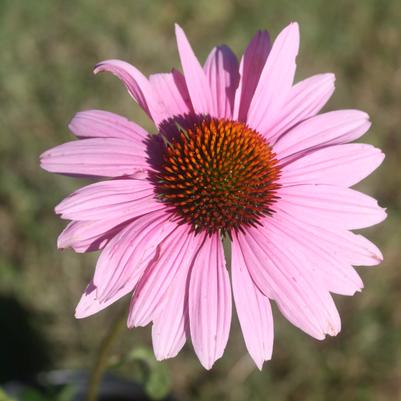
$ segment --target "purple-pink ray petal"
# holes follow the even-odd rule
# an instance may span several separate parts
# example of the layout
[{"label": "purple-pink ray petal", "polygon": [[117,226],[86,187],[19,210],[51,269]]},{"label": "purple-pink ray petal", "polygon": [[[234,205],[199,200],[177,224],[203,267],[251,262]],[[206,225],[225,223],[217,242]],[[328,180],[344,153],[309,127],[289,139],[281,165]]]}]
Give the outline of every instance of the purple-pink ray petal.
[{"label": "purple-pink ray petal", "polygon": [[162,241],[174,230],[176,224],[169,221],[169,215],[164,211],[157,211],[145,216],[142,216],[135,220],[118,233],[107,245],[102,252],[97,263],[93,282],[97,288],[97,297],[100,301],[104,301],[114,296],[116,292],[129,283],[132,288],[136,285],[149,263],[159,256],[157,249]]},{"label": "purple-pink ray petal", "polygon": [[196,353],[201,363],[206,369],[210,369],[213,365],[215,361],[221,357],[223,353],[228,340],[231,318],[231,311],[232,307],[230,283],[228,273],[226,269],[223,246],[219,235],[215,234],[207,237],[196,257],[191,271],[189,291],[189,308],[190,330],[193,345]]},{"label": "purple-pink ray petal", "polygon": [[233,118],[237,120],[245,122],[247,119],[248,110],[260,78],[261,73],[265,64],[271,47],[269,35],[267,31],[258,31],[248,45],[241,60],[239,69],[240,75],[240,81],[236,92],[235,99]]},{"label": "purple-pink ray petal", "polygon": [[193,112],[193,110],[185,80],[183,76],[179,71],[174,70],[170,73],[164,73],[154,74],[149,77],[150,84],[161,99],[165,99],[165,105],[168,116],[172,118],[179,115],[185,115]]},{"label": "purple-pink ray petal", "polygon": [[194,53],[188,40],[182,28],[176,24],[175,29],[178,49],[182,67],[183,69],[185,79],[195,113],[200,114],[210,114],[213,110],[213,106],[211,90],[205,73]]},{"label": "purple-pink ray petal", "polygon": [[75,313],[75,318],[80,319],[85,318],[101,311],[132,291],[132,288],[128,285],[122,288],[112,297],[106,301],[101,302],[97,299],[96,292],[96,288],[92,280],[88,285],[81,298],[76,308]]},{"label": "purple-pink ray petal", "polygon": [[223,45],[214,48],[210,53],[205,63],[204,70],[209,83],[212,95],[213,109],[212,116],[223,118],[231,119],[233,115],[234,101],[236,91],[239,81],[239,65],[236,57],[229,47]]},{"label": "purple-pink ray petal", "polygon": [[119,219],[124,218],[128,220],[139,216],[165,207],[162,203],[157,201],[154,195],[154,186],[147,180],[140,180],[127,179],[123,180],[114,180],[95,183],[82,188],[76,191],[68,197],[63,200],[55,209],[56,213],[65,219],[85,221],[90,220],[98,220]]},{"label": "purple-pink ray petal", "polygon": [[240,247],[235,236],[232,242],[232,264],[231,269],[233,292],[236,309],[247,349],[249,353],[259,369],[261,370],[264,362],[271,359],[273,347],[274,330],[273,329],[273,317],[269,299],[261,293],[251,278],[249,273]]},{"label": "purple-pink ray petal", "polygon": [[275,215],[274,218],[266,218],[264,224],[265,228],[280,238],[287,246],[296,251],[297,254],[302,254],[310,263],[304,266],[310,269],[309,273],[311,278],[319,277],[328,291],[343,295],[353,295],[363,288],[363,282],[348,260],[332,248],[321,241],[308,231],[291,224],[290,220],[281,215],[279,216]]},{"label": "purple-pink ray petal", "polygon": [[119,60],[107,60],[97,64],[94,71],[95,74],[105,71],[110,72],[121,80],[124,84],[132,97],[138,104],[149,116],[154,121],[157,126],[164,120],[169,117],[167,110],[163,101],[153,89],[146,77],[137,69],[129,63]]},{"label": "purple-pink ray petal", "polygon": [[302,156],[302,152],[314,150],[327,146],[347,143],[359,138],[368,130],[371,124],[369,120],[369,116],[364,112],[357,110],[340,110],[321,114],[304,121],[280,137],[273,147],[280,160],[287,162],[286,158],[293,159]]},{"label": "purple-pink ray petal", "polygon": [[299,123],[317,114],[327,102],[333,93],[335,88],[334,86],[335,78],[334,74],[328,73],[313,76],[302,81],[293,86],[289,92],[288,96],[284,105],[275,117],[270,118],[265,126],[263,134],[268,139],[270,143],[274,143],[281,135]]},{"label": "purple-pink ray petal", "polygon": [[159,246],[160,257],[151,264],[147,268],[139,282],[132,298],[128,320],[128,327],[146,326],[152,320],[156,317],[159,310],[165,300],[165,295],[168,289],[172,284],[179,270],[188,272],[188,271],[202,240],[202,236],[196,236],[195,233],[190,231],[191,227],[187,225],[181,225],[176,228]]},{"label": "purple-pink ray petal", "polygon": [[133,141],[141,148],[145,149],[144,140],[148,137],[148,133],[144,128],[122,116],[107,111],[99,110],[88,110],[86,111],[78,112],[71,121],[69,125],[70,131],[79,138],[118,138],[127,139]]},{"label": "purple-pink ray petal", "polygon": [[157,315],[153,320],[152,331],[152,339],[154,352],[157,360],[162,360],[176,356],[186,342],[189,322],[188,315],[188,269],[179,268],[173,281],[164,296],[164,301]]},{"label": "purple-pink ray petal", "polygon": [[144,149],[139,146],[133,141],[127,139],[117,138],[91,138],[68,142],[53,148],[45,152],[41,156],[41,167],[50,172],[72,175],[76,175],[94,177],[116,177],[133,175],[139,172],[145,172],[150,169],[147,159],[147,155]]},{"label": "purple-pink ray petal", "polygon": [[250,228],[246,234],[238,233],[238,240],[248,268],[253,280],[264,294],[276,301],[280,310],[287,319],[297,327],[314,337],[322,340],[326,334],[335,335],[340,331],[341,323],[337,310],[329,292],[321,283],[319,277],[310,277],[309,271],[308,260],[295,252],[277,236],[267,230]]},{"label": "purple-pink ray petal", "polygon": [[356,143],[354,144],[347,144],[335,145],[323,148],[307,154],[282,167],[280,181],[281,185],[288,186],[302,184],[326,184],[349,187],[359,182],[370,174],[381,164],[384,159],[384,155],[381,150],[370,145]]},{"label": "purple-pink ray petal", "polygon": [[292,23],[279,33],[273,44],[265,65],[260,76],[260,78],[250,105],[247,120],[249,125],[260,132],[264,133],[274,115],[282,108],[292,87],[296,68],[295,60],[299,49],[299,28],[297,23]]},{"label": "purple-pink ray petal", "polygon": [[384,209],[380,207],[375,199],[357,191],[347,188],[328,185],[318,185],[308,184],[306,185],[297,185],[280,188],[277,193],[281,200],[275,205],[275,209],[294,216],[307,223],[310,222],[322,226],[326,226],[347,229],[356,229],[368,227],[377,224],[386,218],[386,213]]}]

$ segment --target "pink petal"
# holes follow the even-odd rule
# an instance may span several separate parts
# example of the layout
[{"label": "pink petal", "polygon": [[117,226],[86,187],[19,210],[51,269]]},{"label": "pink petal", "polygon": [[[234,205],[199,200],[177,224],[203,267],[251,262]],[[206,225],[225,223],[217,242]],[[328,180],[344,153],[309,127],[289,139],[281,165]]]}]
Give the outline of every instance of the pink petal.
[{"label": "pink petal", "polygon": [[359,182],[370,174],[382,163],[384,156],[381,150],[366,144],[344,144],[326,147],[307,154],[282,168],[280,181],[282,185],[287,186],[301,184],[328,184],[342,186],[351,186]]},{"label": "pink petal", "polygon": [[273,148],[279,159],[285,161],[287,157],[294,155],[297,157],[302,156],[301,152],[310,151],[319,147],[346,143],[355,140],[364,134],[370,127],[369,117],[366,113],[356,110],[339,110],[318,115],[303,122],[289,131],[278,139]]},{"label": "pink petal", "polygon": [[240,71],[240,81],[236,92],[233,119],[245,122],[247,118],[248,111],[257,86],[259,81],[260,76],[267,59],[270,49],[270,39],[267,31],[258,31],[248,45],[241,60],[239,69]]},{"label": "pink petal", "polygon": [[221,357],[224,351],[228,338],[231,319],[231,293],[228,273],[225,266],[225,261],[223,247],[219,235],[216,234],[210,237],[206,237],[204,244],[198,253],[193,265],[190,279],[189,296],[189,307],[190,329],[193,345],[196,353],[202,364],[206,369],[210,369],[213,365],[215,361]]},{"label": "pink petal", "polygon": [[252,280],[247,269],[241,249],[235,237],[234,236],[232,244],[232,278],[233,292],[237,313],[246,345],[249,353],[260,370],[262,368],[264,361],[271,359],[274,335],[273,328],[273,318],[269,299],[261,293]]},{"label": "pink petal", "polygon": [[149,135],[146,130],[135,123],[130,121],[126,118],[110,112],[99,110],[88,110],[77,113],[72,120],[69,125],[70,130],[79,138],[98,138],[102,137],[107,138],[120,138],[135,141],[136,145],[143,149],[146,147],[144,141]]},{"label": "pink petal", "polygon": [[361,266],[365,265],[368,266],[377,265],[383,261],[383,256],[378,248],[364,237],[342,229],[315,226],[317,222],[313,220],[307,223],[298,218],[300,216],[292,216],[285,213],[276,212],[273,219],[269,219],[266,223],[266,227],[277,220],[286,227],[286,229],[299,237],[303,235],[308,238],[310,243],[320,244],[330,255],[342,261],[348,265]]},{"label": "pink petal", "polygon": [[211,115],[221,118],[227,118],[231,119],[233,114],[234,100],[235,94],[239,81],[239,69],[238,62],[236,57],[229,47],[224,45],[213,48],[206,61],[204,68],[211,89],[214,111]]},{"label": "pink petal", "polygon": [[205,74],[189,43],[184,31],[176,23],[175,29],[179,54],[184,74],[185,79],[195,113],[200,114],[210,114],[213,110],[213,106],[211,90]]},{"label": "pink petal", "polygon": [[103,249],[104,247],[128,222],[125,217],[120,221],[116,221],[115,219],[104,221],[106,220],[90,221],[74,221],[68,224],[58,238],[57,243],[58,249],[72,248],[75,252],[82,253]]},{"label": "pink petal", "polygon": [[62,201],[55,209],[56,213],[61,215],[62,218],[67,219],[84,221],[97,220],[119,219],[124,218],[128,220],[159,209],[164,208],[163,204],[155,199],[153,184],[146,180],[141,180],[125,179],[100,182],[86,186],[78,190]]},{"label": "pink petal", "polygon": [[326,334],[335,335],[340,331],[340,320],[333,301],[329,293],[321,284],[318,278],[310,277],[309,273],[308,261],[302,255],[298,255],[285,243],[265,229],[258,227],[258,229],[252,228],[248,229],[246,234],[238,233],[238,241],[248,269],[254,281],[263,293],[276,301],[280,310],[287,319],[297,327],[314,337],[322,340]]},{"label": "pink petal", "polygon": [[121,80],[126,87],[129,93],[138,104],[153,120],[157,126],[164,120],[168,118],[169,116],[164,103],[153,89],[146,77],[142,73],[129,63],[119,60],[107,60],[97,64],[94,71],[95,74],[105,71],[110,72]]},{"label": "pink petal", "polygon": [[109,306],[124,296],[133,290],[128,286],[121,288],[113,297],[106,301],[100,302],[96,297],[96,288],[91,280],[80,300],[76,308],[75,315],[77,319],[85,318],[91,315],[95,314]]},{"label": "pink petal", "polygon": [[274,42],[262,72],[251,103],[249,109],[247,121],[250,126],[262,133],[266,132],[266,128],[269,124],[271,120],[284,104],[287,98],[292,86],[296,68],[295,60],[298,53],[299,45],[299,28],[297,23],[292,23],[280,33]]},{"label": "pink petal", "polygon": [[135,292],[132,298],[128,320],[128,327],[146,326],[156,315],[156,313],[165,299],[166,292],[173,282],[179,271],[188,271],[196,253],[202,241],[202,237],[190,232],[191,227],[187,225],[183,225],[178,227],[160,244],[158,252],[160,256],[153,264],[149,266],[139,282]]},{"label": "pink petal", "polygon": [[165,295],[165,300],[153,322],[152,333],[153,348],[157,360],[163,360],[169,358],[175,357],[184,345],[186,341],[186,333],[188,329],[188,276],[188,270],[184,268],[180,268]]},{"label": "pink petal", "polygon": [[334,92],[334,84],[335,78],[334,74],[321,74],[313,76],[298,83],[291,88],[285,103],[275,118],[271,118],[265,126],[263,134],[268,138],[270,143],[274,143],[281,135],[299,123],[317,114],[324,106]]},{"label": "pink petal", "polygon": [[146,268],[153,259],[158,257],[157,249],[160,244],[174,229],[176,224],[168,221],[169,215],[163,211],[158,211],[138,218],[118,233],[107,245],[102,252],[98,260],[94,277],[94,283],[97,288],[97,298],[101,301],[105,301],[111,298],[123,287],[128,283],[133,290]]},{"label": "pink petal", "polygon": [[309,274],[313,277],[319,277],[328,291],[343,295],[353,295],[363,288],[362,280],[352,267],[349,260],[341,254],[341,250],[336,252],[329,246],[307,230],[298,227],[291,222],[291,220],[275,215],[274,218],[267,218],[265,224],[266,229],[281,237],[283,242],[289,247],[302,255],[308,259],[310,269]]},{"label": "pink petal", "polygon": [[41,167],[50,172],[94,177],[98,176],[105,177],[117,177],[127,175],[132,175],[149,169],[149,165],[146,160],[147,156],[144,150],[137,146],[135,142],[126,139],[110,138],[91,138],[64,143],[45,152],[41,156]]},{"label": "pink petal", "polygon": [[275,204],[275,208],[293,216],[307,223],[312,222],[317,225],[349,229],[357,229],[372,226],[382,221],[387,217],[384,209],[379,207],[376,200],[360,192],[348,188],[329,186],[331,185],[297,185],[295,186],[285,187],[278,189],[278,194],[280,201]]},{"label": "pink petal", "polygon": [[165,100],[166,109],[169,116],[186,115],[184,114],[193,113],[193,110],[185,80],[183,76],[180,72],[174,70],[170,73],[163,73],[151,75],[149,78],[151,85],[160,98]]}]

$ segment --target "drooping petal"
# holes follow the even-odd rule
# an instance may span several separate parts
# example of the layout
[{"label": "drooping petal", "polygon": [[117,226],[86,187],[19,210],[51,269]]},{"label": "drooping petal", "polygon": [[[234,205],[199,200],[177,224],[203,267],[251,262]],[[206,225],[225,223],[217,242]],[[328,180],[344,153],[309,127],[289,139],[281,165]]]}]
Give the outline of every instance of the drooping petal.
[{"label": "drooping petal", "polygon": [[131,222],[125,216],[119,219],[88,221],[74,221],[68,224],[61,234],[59,236],[57,242],[57,247],[60,249],[72,248],[76,253],[82,253],[100,250],[120,231]]},{"label": "drooping petal", "polygon": [[274,333],[272,312],[269,300],[266,296],[261,293],[252,280],[247,269],[241,249],[235,237],[232,242],[232,279],[233,293],[237,312],[241,328],[248,351],[260,370],[262,368],[264,361],[271,359]]},{"label": "drooping petal", "polygon": [[317,225],[341,228],[346,229],[356,229],[368,227],[376,224],[384,220],[386,216],[385,210],[379,206],[375,199],[357,191],[347,188],[328,185],[296,185],[280,188],[277,193],[281,200],[275,205],[276,209],[296,217],[308,223],[312,222]]},{"label": "drooping petal", "polygon": [[287,319],[297,327],[314,337],[322,340],[326,334],[335,335],[339,332],[341,325],[338,313],[333,301],[328,291],[321,283],[319,279],[310,277],[309,272],[308,262],[302,255],[298,255],[277,237],[265,230],[258,228],[249,228],[246,233],[238,233],[237,237],[245,262],[254,282],[265,295],[275,300],[280,310]]},{"label": "drooping petal", "polygon": [[156,317],[156,313],[164,301],[166,292],[173,282],[179,270],[187,272],[202,241],[203,237],[190,232],[190,226],[186,225],[181,225],[176,228],[160,245],[159,249],[160,257],[151,265],[147,269],[139,282],[135,292],[132,298],[128,320],[128,327],[146,326],[150,321]]},{"label": "drooping petal", "polygon": [[273,147],[279,159],[285,161],[287,157],[294,155],[302,156],[302,152],[311,150],[326,146],[348,143],[362,136],[369,128],[371,124],[369,120],[369,116],[364,112],[356,110],[339,110],[318,115],[307,120],[301,123],[280,137]]},{"label": "drooping petal", "polygon": [[116,235],[107,245],[102,252],[98,260],[94,277],[94,283],[97,288],[97,299],[102,302],[114,296],[116,292],[129,283],[132,288],[136,285],[149,263],[159,256],[157,250],[160,244],[174,229],[176,224],[169,221],[169,215],[164,211],[158,211],[151,214],[140,217],[127,226]]},{"label": "drooping petal", "polygon": [[105,71],[110,72],[121,80],[124,84],[132,97],[138,104],[149,116],[154,121],[157,126],[164,120],[169,117],[168,112],[163,101],[153,89],[146,77],[137,69],[129,63],[119,60],[107,60],[97,64],[94,71],[95,74]]},{"label": "drooping petal", "polygon": [[206,61],[204,68],[210,87],[212,95],[213,109],[212,117],[213,116],[220,118],[227,118],[231,119],[233,114],[234,99],[239,80],[239,69],[238,62],[236,57],[229,47],[223,45],[214,48],[209,55]]},{"label": "drooping petal", "polygon": [[248,124],[253,128],[262,133],[266,132],[266,128],[271,120],[284,104],[287,98],[292,86],[296,68],[295,60],[299,49],[299,28],[297,23],[292,23],[279,33],[273,44],[265,65],[260,76],[260,78],[250,105],[247,120]]},{"label": "drooping petal", "polygon": [[189,309],[190,329],[192,341],[195,351],[202,364],[206,369],[210,369],[213,365],[215,361],[221,357],[224,351],[228,338],[231,319],[231,293],[228,272],[226,271],[223,247],[219,235],[216,234],[210,237],[206,237],[205,241],[202,247],[199,251],[193,264],[190,280],[189,295]]},{"label": "drooping petal", "polygon": [[342,186],[351,186],[357,183],[372,173],[382,162],[384,158],[384,154],[379,149],[367,144],[344,144],[326,147],[307,154],[284,166],[281,170],[281,174],[280,183],[285,186],[301,184],[326,184]]},{"label": "drooping petal", "polygon": [[85,318],[101,311],[132,291],[132,289],[129,285],[122,288],[112,297],[106,301],[102,302],[99,301],[96,296],[96,288],[92,280],[88,285],[83,294],[76,308],[75,313],[75,318],[80,319]]},{"label": "drooping petal", "polygon": [[117,219],[124,219],[128,220],[159,209],[164,208],[163,204],[157,201],[154,195],[154,186],[147,180],[141,180],[125,179],[100,182],[86,186],[76,191],[68,197],[63,200],[55,209],[56,213],[65,219],[85,221]]},{"label": "drooping petal", "polygon": [[147,156],[144,150],[137,146],[137,144],[131,140],[119,138],[90,138],[68,142],[53,148],[45,152],[41,156],[41,167],[50,172],[72,175],[76,175],[94,177],[116,177],[128,175],[132,175],[149,170],[149,165],[147,161]]},{"label": "drooping petal", "polygon": [[154,74],[149,77],[149,81],[153,88],[161,99],[165,99],[166,110],[170,117],[173,117],[179,115],[183,115],[194,112],[193,110],[185,80],[183,76],[180,72],[174,70],[170,73],[164,73]]},{"label": "drooping petal", "polygon": [[68,128],[79,138],[120,138],[135,141],[136,146],[145,149],[145,145],[144,141],[148,135],[147,131],[135,123],[130,121],[126,118],[110,112],[101,110],[88,110],[86,111],[78,112],[71,121]]},{"label": "drooping petal", "polygon": [[268,120],[265,125],[263,134],[268,139],[270,143],[274,143],[278,138],[288,130],[304,120],[314,116],[322,109],[333,93],[335,88],[334,85],[335,78],[334,74],[327,73],[313,76],[302,81],[293,86],[289,92],[286,102],[276,116]]},{"label": "drooping petal", "polygon": [[165,295],[165,300],[159,312],[153,321],[152,332],[152,339],[154,352],[157,360],[163,360],[169,358],[175,357],[184,345],[186,341],[186,335],[189,323],[188,318],[188,269],[179,269],[174,279]]},{"label": "drooping petal", "polygon": [[270,49],[270,39],[267,31],[258,31],[248,45],[241,60],[239,69],[240,73],[240,81],[236,92],[233,119],[245,122],[247,119],[248,110],[260,78],[261,73],[266,62]]},{"label": "drooping petal", "polygon": [[182,67],[183,69],[185,79],[195,113],[200,114],[210,114],[213,110],[213,105],[210,87],[203,69],[195,55],[183,30],[176,24],[175,29],[178,49]]},{"label": "drooping petal", "polygon": [[328,291],[343,295],[353,295],[363,288],[363,282],[351,265],[349,260],[341,254],[341,250],[335,250],[317,238],[307,230],[300,229],[296,226],[292,224],[290,219],[286,219],[285,216],[279,216],[275,215],[273,219],[267,219],[265,224],[271,232],[290,248],[294,250],[296,254],[302,254],[310,262],[304,266],[310,268],[309,273],[311,278],[320,278]]}]

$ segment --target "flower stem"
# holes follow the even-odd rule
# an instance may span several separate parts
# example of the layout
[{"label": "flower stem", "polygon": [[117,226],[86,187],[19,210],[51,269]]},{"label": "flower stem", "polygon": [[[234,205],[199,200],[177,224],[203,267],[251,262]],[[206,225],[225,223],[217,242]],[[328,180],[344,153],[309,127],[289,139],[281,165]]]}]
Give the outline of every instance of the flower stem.
[{"label": "flower stem", "polygon": [[90,374],[90,379],[88,385],[88,389],[86,399],[88,401],[97,401],[99,388],[104,372],[107,368],[108,363],[109,359],[109,354],[112,348],[114,342],[121,332],[125,325],[126,318],[124,309],[123,313],[120,313],[117,317],[113,322],[107,334],[102,341],[100,345],[99,350],[96,356],[94,364]]}]

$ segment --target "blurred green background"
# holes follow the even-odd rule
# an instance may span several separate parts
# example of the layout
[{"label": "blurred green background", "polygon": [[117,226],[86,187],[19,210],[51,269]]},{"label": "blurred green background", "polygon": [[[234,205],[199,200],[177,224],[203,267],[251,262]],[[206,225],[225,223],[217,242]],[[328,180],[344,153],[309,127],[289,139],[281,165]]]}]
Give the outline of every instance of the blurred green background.
[{"label": "blurred green background", "polygon": [[[1,123],[0,164],[0,382],[23,377],[37,370],[90,367],[96,348],[116,313],[125,306],[124,301],[86,320],[78,321],[73,318],[74,308],[93,271],[97,254],[76,255],[71,251],[56,250],[56,238],[65,224],[54,215],[53,208],[63,197],[84,183],[78,180],[52,175],[38,169],[38,156],[43,150],[72,138],[66,125],[76,111],[91,108],[107,109],[126,116],[152,129],[151,125],[117,80],[108,74],[95,77],[91,72],[95,63],[103,59],[116,58],[127,60],[148,74],[179,66],[172,23],[178,22],[186,31],[197,54],[203,62],[209,51],[216,44],[227,43],[239,57],[256,29],[268,28],[273,37],[291,21],[299,21],[301,30],[301,50],[298,60],[297,80],[319,72],[335,72],[338,88],[326,109],[359,108],[370,114],[374,126],[362,140],[382,148],[387,156],[383,166],[357,187],[377,198],[382,206],[388,207],[389,217],[385,223],[363,232],[383,250],[385,261],[379,268],[359,268],[366,290],[352,298],[335,297],[344,324],[340,336],[321,342],[315,341],[291,326],[275,311],[275,345],[273,357],[260,374],[247,355],[237,322],[233,323],[230,340],[223,358],[208,372],[201,368],[189,344],[177,358],[163,363],[171,372],[173,394],[179,400],[285,400],[332,401],[343,400],[401,400],[401,155],[401,4],[400,0],[328,1],[319,0],[289,1],[283,0],[113,1],[102,0],[72,1],[39,0],[35,1],[1,0],[0,5],[0,119]],[[126,330],[113,355],[118,359],[134,346],[150,346],[150,329]],[[125,366],[120,372],[129,377],[135,370]]]}]

